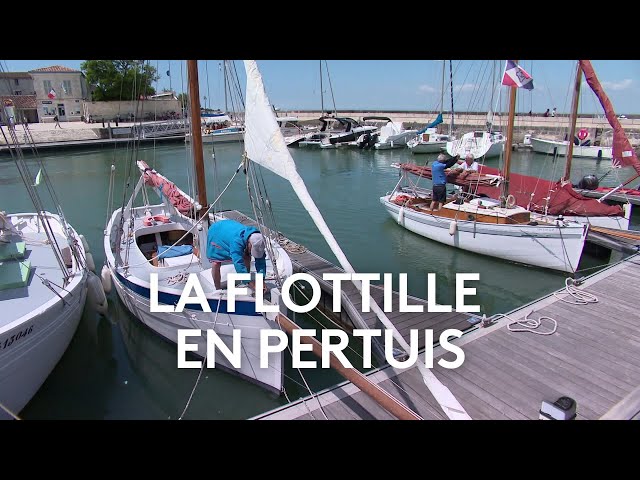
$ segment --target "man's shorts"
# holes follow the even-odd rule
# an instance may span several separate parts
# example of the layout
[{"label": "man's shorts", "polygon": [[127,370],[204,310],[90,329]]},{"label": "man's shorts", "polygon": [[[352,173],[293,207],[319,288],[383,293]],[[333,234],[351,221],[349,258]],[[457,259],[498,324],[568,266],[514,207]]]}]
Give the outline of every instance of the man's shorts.
[{"label": "man's shorts", "polygon": [[433,188],[433,192],[432,201],[443,203],[446,201],[446,185],[434,185]]}]

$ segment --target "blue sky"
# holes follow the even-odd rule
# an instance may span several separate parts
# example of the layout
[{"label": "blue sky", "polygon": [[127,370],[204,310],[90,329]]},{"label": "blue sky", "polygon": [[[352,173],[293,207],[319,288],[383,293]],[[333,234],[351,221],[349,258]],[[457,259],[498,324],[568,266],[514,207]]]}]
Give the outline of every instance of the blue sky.
[{"label": "blue sky", "polygon": [[[326,75],[325,61],[322,62],[324,75],[323,85],[325,110],[332,109],[331,89],[338,112],[350,109],[401,110],[438,110],[440,104],[442,76],[442,60],[327,60],[332,89]],[[305,109],[321,109],[319,60],[267,60],[258,61],[271,102],[282,110]],[[487,111],[491,103],[496,111],[506,111],[506,87],[498,87],[505,60],[453,60],[454,109],[462,111],[473,110]],[[534,91],[519,91],[517,109],[521,112],[539,112],[556,107],[560,113],[569,113],[571,102],[571,95],[576,62],[571,60],[524,60],[519,63],[534,77]],[[640,60],[594,60],[593,65],[618,114],[640,113]],[[207,60],[199,63],[201,103],[213,108],[224,108],[223,83],[219,60]],[[156,86],[157,91],[170,87],[179,93],[187,90],[185,62],[178,60],[151,60],[151,64],[157,67],[161,77]],[[24,71],[54,65],[60,65],[79,69],[82,60],[6,60],[1,63],[9,71]],[[579,113],[602,114],[602,108],[584,82]],[[244,69],[242,62],[236,61],[240,82],[244,82]],[[450,91],[447,85],[445,100],[445,111],[450,107]],[[449,61],[446,65],[446,81],[449,82]],[[492,104],[490,90],[495,91]],[[502,104],[497,95],[502,91]],[[166,75],[167,69],[171,71],[171,78]]]}]

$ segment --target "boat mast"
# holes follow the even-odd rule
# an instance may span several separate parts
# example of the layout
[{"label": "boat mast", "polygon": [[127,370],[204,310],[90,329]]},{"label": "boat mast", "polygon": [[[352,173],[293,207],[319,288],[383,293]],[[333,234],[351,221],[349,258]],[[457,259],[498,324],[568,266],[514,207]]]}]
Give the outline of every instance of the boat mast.
[{"label": "boat mast", "polygon": [[323,92],[323,84],[322,65],[322,60],[319,61],[320,75],[320,84],[321,104],[321,117],[324,116],[324,111]]},{"label": "boat mast", "polygon": [[225,113],[228,113],[228,109],[227,98],[228,100],[227,91],[227,65],[226,60],[223,60],[223,73],[224,91],[225,111]]},{"label": "boat mast", "polygon": [[201,123],[200,109],[199,86],[197,60],[187,60],[189,87],[189,98],[190,102],[192,145],[194,157],[194,166],[196,179],[197,197],[201,207],[200,216],[206,211],[207,203],[206,186],[204,168]]},{"label": "boat mast", "polygon": [[445,81],[445,66],[446,62],[447,61],[443,60],[442,67],[442,74],[441,91],[440,112],[440,114],[442,114],[444,110],[444,101]]},{"label": "boat mast", "polygon": [[[507,198],[509,194],[509,187],[510,167],[513,138],[513,134],[515,110],[516,101],[517,87],[510,87],[510,101],[508,121],[506,142],[505,143],[505,154],[504,158],[505,160],[503,176],[504,178],[502,185],[500,201],[502,209],[506,207]],[[518,59],[513,61],[517,63]]]},{"label": "boat mast", "polygon": [[572,109],[570,123],[570,130],[568,140],[565,171],[562,182],[569,182],[570,180],[571,167],[575,133],[577,119],[578,105],[582,76],[582,66],[578,60],[572,103]]},{"label": "boat mast", "polygon": [[454,111],[453,90],[452,69],[452,62],[453,61],[449,60],[450,82],[451,105],[451,119],[450,124],[449,135],[451,135],[453,131],[454,127]]}]

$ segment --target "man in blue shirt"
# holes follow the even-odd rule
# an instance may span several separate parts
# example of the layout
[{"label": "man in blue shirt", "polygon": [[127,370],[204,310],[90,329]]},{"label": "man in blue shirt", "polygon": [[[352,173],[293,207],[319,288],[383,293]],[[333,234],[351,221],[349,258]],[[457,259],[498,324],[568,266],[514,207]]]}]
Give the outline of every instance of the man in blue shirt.
[{"label": "man in blue shirt", "polygon": [[[223,262],[232,261],[237,273],[250,273],[251,256],[255,257],[255,264],[257,272],[266,275],[265,239],[257,228],[244,225],[234,220],[227,219],[214,222],[208,230],[207,257],[212,264],[212,276],[216,289],[221,289],[221,278],[220,269]],[[248,284],[252,289],[256,289],[253,281]]]},{"label": "man in blue shirt", "polygon": [[459,160],[459,156],[449,157],[443,153],[437,156],[437,161],[433,163],[432,168],[433,193],[430,208],[433,211],[438,211],[443,203],[446,201],[446,184],[447,182],[445,169],[451,168]]}]

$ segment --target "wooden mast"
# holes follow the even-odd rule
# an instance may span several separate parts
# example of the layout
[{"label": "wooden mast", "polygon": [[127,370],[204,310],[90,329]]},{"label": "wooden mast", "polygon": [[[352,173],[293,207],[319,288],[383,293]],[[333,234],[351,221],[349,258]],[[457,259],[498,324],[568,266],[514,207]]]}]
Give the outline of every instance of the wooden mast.
[{"label": "wooden mast", "polygon": [[575,84],[574,85],[574,90],[572,102],[572,107],[570,123],[570,130],[568,140],[566,156],[566,163],[565,170],[562,182],[569,182],[570,178],[572,159],[575,134],[578,107],[581,83],[582,79],[582,67],[579,61],[578,61]]},{"label": "wooden mast", "polygon": [[[510,89],[510,101],[507,134],[505,145],[505,154],[504,158],[505,160],[503,176],[504,180],[502,184],[502,189],[500,201],[502,209],[506,207],[507,199],[509,192],[510,171],[510,167],[513,139],[513,134],[515,110],[516,101],[517,87],[513,86]],[[513,61],[517,63],[518,59]]]},{"label": "wooden mast", "polygon": [[187,60],[189,87],[189,94],[191,121],[192,146],[194,157],[194,166],[196,179],[197,199],[201,206],[200,216],[206,211],[208,206],[206,190],[202,141],[201,120],[200,109],[199,86],[197,60]]}]

